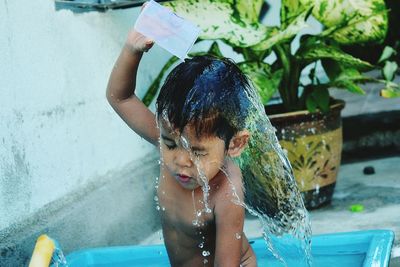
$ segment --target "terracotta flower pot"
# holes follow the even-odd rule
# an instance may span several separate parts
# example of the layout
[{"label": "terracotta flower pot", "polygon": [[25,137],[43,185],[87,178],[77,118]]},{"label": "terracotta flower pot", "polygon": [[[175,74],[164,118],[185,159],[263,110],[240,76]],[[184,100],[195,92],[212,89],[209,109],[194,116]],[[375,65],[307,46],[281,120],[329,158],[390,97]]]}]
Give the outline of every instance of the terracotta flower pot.
[{"label": "terracotta flower pot", "polygon": [[273,126],[277,129],[276,133],[282,147],[287,151],[289,160],[292,166],[296,180],[302,194],[305,204],[308,209],[313,209],[329,203],[331,201],[341,160],[342,142],[342,129],[340,112],[344,107],[344,102],[340,100],[336,100],[331,106],[331,111],[327,114],[322,114],[321,112],[313,113],[306,111],[301,111],[278,114],[279,110],[279,105],[266,106],[266,111]]}]

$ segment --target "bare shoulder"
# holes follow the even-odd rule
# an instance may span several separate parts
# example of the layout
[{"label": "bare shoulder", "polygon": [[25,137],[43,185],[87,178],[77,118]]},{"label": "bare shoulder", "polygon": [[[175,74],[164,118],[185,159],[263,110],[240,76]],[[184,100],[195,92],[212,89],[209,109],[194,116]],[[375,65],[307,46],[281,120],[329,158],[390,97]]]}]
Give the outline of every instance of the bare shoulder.
[{"label": "bare shoulder", "polygon": [[214,197],[216,201],[216,205],[220,205],[228,200],[229,203],[233,204],[239,202],[243,202],[244,194],[242,175],[239,167],[235,165],[232,161],[228,161],[225,166],[224,170],[219,174],[220,176],[218,180],[218,188],[215,192],[215,196]]}]

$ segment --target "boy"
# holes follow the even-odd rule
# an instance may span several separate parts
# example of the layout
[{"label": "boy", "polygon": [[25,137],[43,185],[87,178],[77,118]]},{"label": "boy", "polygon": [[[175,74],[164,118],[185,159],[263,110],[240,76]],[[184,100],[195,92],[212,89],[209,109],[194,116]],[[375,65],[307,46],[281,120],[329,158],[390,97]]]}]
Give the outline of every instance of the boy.
[{"label": "boy", "polygon": [[239,156],[249,140],[249,132],[243,127],[249,103],[245,95],[249,87],[248,80],[232,62],[211,57],[196,57],[178,65],[168,77],[157,100],[157,117],[134,95],[137,70],[142,55],[152,47],[153,42],[132,29],[111,74],[107,90],[107,97],[110,104],[126,123],[138,134],[154,145],[160,147],[162,162],[160,166],[160,178],[157,191],[164,239],[171,266],[256,266],[256,257],[243,232],[245,210],[242,205],[244,196],[240,169],[229,158]]}]

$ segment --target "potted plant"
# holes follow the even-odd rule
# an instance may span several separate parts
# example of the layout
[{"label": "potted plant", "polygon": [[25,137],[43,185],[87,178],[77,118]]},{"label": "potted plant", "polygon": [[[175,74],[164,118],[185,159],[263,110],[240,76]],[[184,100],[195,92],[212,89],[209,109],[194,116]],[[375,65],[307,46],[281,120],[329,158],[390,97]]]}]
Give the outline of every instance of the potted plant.
[{"label": "potted plant", "polygon": [[[272,123],[277,129],[276,133],[281,144],[288,152],[288,156],[293,168],[296,179],[308,208],[315,208],[330,201],[332,196],[340,161],[342,142],[342,136],[340,112],[344,105],[343,101],[331,99],[328,88],[343,88],[353,93],[365,94],[359,84],[369,81],[383,83],[381,95],[387,97],[400,96],[399,86],[391,82],[397,67],[389,60],[393,53],[389,48],[382,56],[381,61],[382,66],[375,66],[342,51],[341,45],[346,44],[379,42],[384,39],[387,29],[387,11],[383,0],[346,1],[312,0],[281,0],[280,27],[267,27],[258,20],[264,0],[239,0],[235,1],[223,0],[177,0],[164,3],[178,14],[197,24],[203,32],[199,40],[217,40],[224,43],[243,56],[243,61],[238,62],[239,67],[250,77],[260,96]],[[171,58],[151,86],[143,99],[145,104],[150,104],[158,89],[161,80],[165,73],[178,59]],[[323,31],[313,35],[309,34],[299,35],[308,26],[306,21],[311,15],[325,26]],[[375,68],[382,68],[386,79],[376,79],[362,74]],[[223,57],[217,42],[214,42],[206,53]],[[282,103],[278,105],[268,105],[269,99],[278,92]],[[266,60],[273,53],[277,59],[268,64]]]}]

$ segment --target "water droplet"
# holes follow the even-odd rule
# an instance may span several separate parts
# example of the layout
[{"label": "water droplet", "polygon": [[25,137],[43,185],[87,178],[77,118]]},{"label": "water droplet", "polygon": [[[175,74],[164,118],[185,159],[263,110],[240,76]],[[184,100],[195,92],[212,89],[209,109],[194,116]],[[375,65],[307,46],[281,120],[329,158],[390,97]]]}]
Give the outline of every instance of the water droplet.
[{"label": "water droplet", "polygon": [[202,213],[200,210],[196,212],[197,217],[200,217]]},{"label": "water droplet", "polygon": [[198,245],[199,248],[203,248],[204,247],[204,243],[203,242]]},{"label": "water droplet", "polygon": [[318,196],[320,189],[320,185],[318,184],[316,184],[315,189],[317,190],[315,191]]},{"label": "water droplet", "polygon": [[202,253],[203,256],[206,257],[210,255],[210,252],[206,250],[205,249]]},{"label": "water droplet", "polygon": [[242,237],[240,233],[236,233],[235,236],[237,240],[238,238],[238,240],[242,238],[240,237]]},{"label": "water droplet", "polygon": [[53,254],[54,266],[57,267],[68,267],[68,265],[65,257],[63,253],[60,248],[55,248],[54,254]]},{"label": "water droplet", "polygon": [[162,207],[162,211],[165,211],[166,210],[165,207]]},{"label": "water droplet", "polygon": [[154,201],[158,201],[159,200],[157,196],[154,196]]},{"label": "water droplet", "polygon": [[162,240],[163,238],[162,231],[158,231],[159,240]]},{"label": "water droplet", "polygon": [[203,264],[207,264],[208,262],[208,260],[207,259],[203,259]]},{"label": "water droplet", "polygon": [[158,210],[160,210],[160,206],[157,205],[156,208],[156,210],[160,211]]}]

